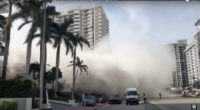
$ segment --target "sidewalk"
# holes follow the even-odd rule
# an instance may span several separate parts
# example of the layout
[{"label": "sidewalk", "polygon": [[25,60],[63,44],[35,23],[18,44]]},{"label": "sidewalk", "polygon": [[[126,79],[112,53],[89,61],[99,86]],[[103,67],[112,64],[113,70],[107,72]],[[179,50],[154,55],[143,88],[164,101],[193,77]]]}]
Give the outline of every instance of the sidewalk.
[{"label": "sidewalk", "polygon": [[200,102],[199,98],[173,98],[175,99],[170,98],[166,99],[162,98],[164,99],[152,99],[149,101],[153,104],[181,104],[196,103],[200,103]]}]

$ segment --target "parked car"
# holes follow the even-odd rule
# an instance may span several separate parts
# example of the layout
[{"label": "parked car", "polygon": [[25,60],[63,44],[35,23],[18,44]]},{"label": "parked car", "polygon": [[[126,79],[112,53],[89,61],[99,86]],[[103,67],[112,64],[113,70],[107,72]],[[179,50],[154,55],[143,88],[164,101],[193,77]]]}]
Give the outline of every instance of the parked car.
[{"label": "parked car", "polygon": [[136,88],[127,88],[125,96],[126,96],[126,105],[133,104],[139,104],[139,99],[138,95],[137,90]]},{"label": "parked car", "polygon": [[83,105],[88,106],[95,106],[96,104],[96,100],[95,96],[91,95],[86,95],[88,96],[85,96],[83,103]]},{"label": "parked car", "polygon": [[107,99],[108,98],[104,95],[98,95],[96,99],[97,99],[96,102],[97,103],[106,103]]},{"label": "parked car", "polygon": [[114,94],[116,95],[112,95],[110,98],[109,103],[112,104],[121,104],[122,102],[121,98],[119,94]]}]

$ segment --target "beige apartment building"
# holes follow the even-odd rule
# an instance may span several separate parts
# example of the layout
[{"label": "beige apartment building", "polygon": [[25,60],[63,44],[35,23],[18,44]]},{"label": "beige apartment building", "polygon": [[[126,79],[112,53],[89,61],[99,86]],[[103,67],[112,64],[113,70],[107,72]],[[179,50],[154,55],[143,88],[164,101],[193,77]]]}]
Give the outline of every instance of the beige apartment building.
[{"label": "beige apartment building", "polygon": [[72,18],[74,22],[73,23],[70,27],[69,30],[75,34],[78,34],[88,39],[89,42],[91,46],[91,48],[95,48],[96,44],[104,38],[108,38],[109,32],[109,22],[107,17],[101,5],[94,5],[90,6],[79,6],[69,7],[65,9],[59,11],[60,13],[60,15],[56,17],[55,16],[55,21],[60,22],[61,22],[66,18]]}]

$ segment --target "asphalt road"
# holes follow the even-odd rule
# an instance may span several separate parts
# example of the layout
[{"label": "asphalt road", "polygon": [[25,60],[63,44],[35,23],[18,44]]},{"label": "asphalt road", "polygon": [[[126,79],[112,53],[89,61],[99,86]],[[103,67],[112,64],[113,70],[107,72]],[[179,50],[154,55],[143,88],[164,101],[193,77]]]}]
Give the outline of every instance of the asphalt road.
[{"label": "asphalt road", "polygon": [[[114,105],[107,104],[103,105],[98,105],[95,107],[80,107],[82,106],[74,107],[68,107],[60,105],[54,105],[55,109],[53,110],[191,110],[191,104],[196,103],[200,103],[200,99],[196,98],[195,99],[187,98],[175,98],[171,99],[156,99],[150,100],[150,104],[142,104],[142,103],[139,105],[128,105],[128,106],[123,103],[124,104]],[[196,110],[200,110],[200,104],[197,105],[198,109]]]},{"label": "asphalt road", "polygon": [[160,108],[156,106],[151,104],[147,104],[133,105],[128,105],[128,106],[124,104],[119,104],[121,105],[104,105],[106,106],[96,108],[96,110],[162,110]]},{"label": "asphalt road", "polygon": [[198,109],[196,110],[200,110],[199,107],[200,109],[200,99],[196,98],[169,98],[167,99],[153,99],[149,101],[151,103],[149,104],[132,105],[130,105],[128,106],[124,104],[118,105],[106,105],[102,107],[99,107],[95,110],[191,110],[191,104],[197,104]]},{"label": "asphalt road", "polygon": [[[124,104],[120,104],[122,105],[108,105],[101,107],[100,107],[94,110],[191,110],[191,105],[189,104],[156,104],[158,105],[152,104],[148,104],[142,105],[144,104],[137,105],[133,105],[127,106]],[[200,107],[200,105],[197,106]]]}]

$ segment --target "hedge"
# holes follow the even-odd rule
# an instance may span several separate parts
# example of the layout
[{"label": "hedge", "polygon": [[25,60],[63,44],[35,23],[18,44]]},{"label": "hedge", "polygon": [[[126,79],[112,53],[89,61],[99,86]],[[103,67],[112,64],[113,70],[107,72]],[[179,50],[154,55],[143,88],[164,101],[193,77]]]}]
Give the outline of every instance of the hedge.
[{"label": "hedge", "polygon": [[17,110],[17,102],[13,100],[0,100],[0,110]]},{"label": "hedge", "polygon": [[33,85],[32,81],[22,78],[14,78],[16,79],[4,80],[0,80],[0,98],[23,98],[32,97]]}]

